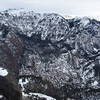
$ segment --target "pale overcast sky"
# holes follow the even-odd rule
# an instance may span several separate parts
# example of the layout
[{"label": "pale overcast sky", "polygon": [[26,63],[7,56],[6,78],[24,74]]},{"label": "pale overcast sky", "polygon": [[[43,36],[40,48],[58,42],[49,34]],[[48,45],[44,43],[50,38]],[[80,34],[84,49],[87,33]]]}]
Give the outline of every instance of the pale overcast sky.
[{"label": "pale overcast sky", "polygon": [[36,12],[45,13],[47,12],[48,13],[54,12],[57,13],[64,15],[68,15],[83,16],[100,16],[100,0],[0,0],[0,10],[2,10],[12,8],[25,8],[30,9]]}]

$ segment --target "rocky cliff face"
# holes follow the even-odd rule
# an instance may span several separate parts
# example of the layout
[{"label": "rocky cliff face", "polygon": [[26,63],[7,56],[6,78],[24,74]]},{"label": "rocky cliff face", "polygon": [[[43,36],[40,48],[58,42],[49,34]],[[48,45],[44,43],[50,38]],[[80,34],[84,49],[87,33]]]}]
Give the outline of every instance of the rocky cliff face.
[{"label": "rocky cliff face", "polygon": [[100,43],[100,22],[97,21],[93,19],[86,18],[86,17],[82,18],[66,19],[61,16],[57,14],[51,13],[53,14],[43,14],[35,13],[32,11],[28,12],[22,11],[9,11],[9,10],[0,13],[0,66],[1,66],[11,71],[13,74],[17,79],[21,85],[23,95],[31,96],[33,96],[29,94],[36,93],[41,93],[52,97],[56,99],[57,100],[66,100],[70,98],[77,100],[99,100],[100,98]]}]

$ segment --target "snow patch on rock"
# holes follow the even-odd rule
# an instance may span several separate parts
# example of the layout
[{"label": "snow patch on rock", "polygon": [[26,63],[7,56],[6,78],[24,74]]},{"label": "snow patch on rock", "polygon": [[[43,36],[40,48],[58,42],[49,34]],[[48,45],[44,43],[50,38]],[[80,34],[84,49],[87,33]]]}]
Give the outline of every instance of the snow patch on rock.
[{"label": "snow patch on rock", "polygon": [[22,91],[26,90],[24,89],[24,85],[28,83],[29,82],[28,79],[25,79],[23,82],[23,79],[19,79],[19,84],[21,85],[22,89]]},{"label": "snow patch on rock", "polygon": [[3,95],[0,95],[0,100],[3,98]]},{"label": "snow patch on rock", "polygon": [[57,100],[49,96],[39,93],[29,93],[29,95],[35,95],[40,97],[45,98],[48,100]]},{"label": "snow patch on rock", "polygon": [[0,35],[2,35],[2,32],[0,30]]},{"label": "snow patch on rock", "polygon": [[57,100],[49,96],[39,93],[28,93],[28,94],[23,91],[25,90],[24,85],[25,85],[29,83],[29,80],[27,79],[26,78],[23,82],[23,79],[19,79],[19,84],[21,85],[22,89],[22,94],[24,97],[33,96],[31,95],[40,97],[45,98],[48,100]]},{"label": "snow patch on rock", "polygon": [[8,71],[5,69],[1,67],[0,68],[0,76],[7,76],[8,75]]},{"label": "snow patch on rock", "polygon": [[96,82],[95,80],[92,84],[92,86],[97,86],[98,84],[97,80]]},{"label": "snow patch on rock", "polygon": [[85,17],[81,19],[80,23],[84,26],[86,26],[89,22],[90,24],[89,18],[88,18]]}]

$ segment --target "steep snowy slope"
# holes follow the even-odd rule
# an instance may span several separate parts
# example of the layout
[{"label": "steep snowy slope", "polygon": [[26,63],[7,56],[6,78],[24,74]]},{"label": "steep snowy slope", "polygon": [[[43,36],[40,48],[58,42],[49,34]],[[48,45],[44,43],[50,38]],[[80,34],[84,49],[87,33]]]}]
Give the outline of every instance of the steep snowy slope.
[{"label": "steep snowy slope", "polygon": [[82,18],[80,18],[66,19],[61,16],[57,14],[51,13],[53,14],[43,14],[35,13],[32,11],[27,12],[25,11],[13,11],[9,10],[0,13],[0,65],[11,70],[13,74],[14,73],[17,78],[23,81],[23,83],[27,80],[27,84],[23,84],[24,90],[23,92],[28,94],[33,92],[34,93],[40,93],[53,97],[58,100],[65,100],[68,98],[72,98],[78,100],[92,100],[91,98],[93,98],[93,100],[96,100],[100,99],[100,95],[99,97],[100,91],[100,22],[95,20],[96,19],[90,19],[86,17]]}]

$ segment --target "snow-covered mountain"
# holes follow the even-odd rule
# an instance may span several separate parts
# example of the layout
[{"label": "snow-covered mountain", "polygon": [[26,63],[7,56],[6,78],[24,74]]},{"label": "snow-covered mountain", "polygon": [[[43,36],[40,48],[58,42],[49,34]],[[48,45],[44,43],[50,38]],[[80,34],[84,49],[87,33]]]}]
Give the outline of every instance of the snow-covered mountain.
[{"label": "snow-covered mountain", "polygon": [[36,13],[32,11],[14,10],[8,10],[6,11],[0,12],[0,66],[10,71],[19,81],[18,83],[21,84],[22,89],[22,94],[29,96],[29,100],[31,100],[30,97],[30,93],[38,93],[47,95],[52,97],[56,99],[57,100],[66,100],[70,98],[77,100],[99,100],[100,98],[100,42],[100,22],[94,19],[86,18],[88,17],[79,18],[75,18],[67,19],[59,15],[54,13],[48,14],[44,14]]}]

